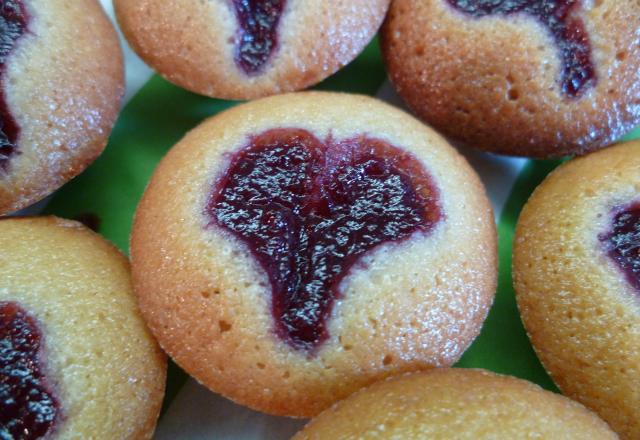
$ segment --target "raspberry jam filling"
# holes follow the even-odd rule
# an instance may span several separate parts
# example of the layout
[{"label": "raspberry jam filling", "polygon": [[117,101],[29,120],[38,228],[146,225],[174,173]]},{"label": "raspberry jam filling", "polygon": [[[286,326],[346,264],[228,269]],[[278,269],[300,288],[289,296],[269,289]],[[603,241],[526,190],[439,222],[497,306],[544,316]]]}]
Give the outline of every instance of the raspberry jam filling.
[{"label": "raspberry jam filling", "polygon": [[20,129],[9,109],[6,100],[6,85],[4,80],[6,71],[6,63],[18,40],[26,31],[29,18],[25,7],[21,0],[5,0],[0,3],[0,173],[6,173],[8,169],[10,158],[17,153],[17,141],[20,133]]},{"label": "raspberry jam filling", "polygon": [[609,256],[618,266],[623,272],[629,283],[640,293],[640,201],[629,206],[614,209],[612,224],[609,231],[599,236],[600,241],[603,242]]},{"label": "raspberry jam filling", "polygon": [[236,64],[247,74],[254,74],[258,73],[271,56],[278,44],[277,28],[285,5],[285,0],[233,0],[234,9],[241,29],[235,57]]},{"label": "raspberry jam filling", "polygon": [[596,73],[591,54],[591,46],[588,34],[584,23],[577,14],[581,4],[581,0],[445,0],[457,10],[478,18],[496,14],[503,15],[509,15],[521,13],[531,15],[546,27],[551,34],[560,53],[562,65],[561,78],[562,92],[569,97],[577,97],[585,90],[596,85]]},{"label": "raspberry jam filling", "polygon": [[414,232],[429,233],[443,216],[433,180],[414,156],[383,141],[365,136],[339,141],[331,138],[323,142],[304,129],[275,129],[251,138],[247,146],[233,156],[228,170],[215,187],[206,209],[212,224],[230,231],[247,246],[269,278],[272,294],[272,311],[277,336],[295,349],[312,351],[328,338],[327,321],[339,292],[340,282],[363,254],[381,244],[405,240]]},{"label": "raspberry jam filling", "polygon": [[38,439],[51,432],[60,412],[60,405],[47,383],[40,359],[43,342],[43,336],[36,320],[15,302],[0,302],[0,439]]}]

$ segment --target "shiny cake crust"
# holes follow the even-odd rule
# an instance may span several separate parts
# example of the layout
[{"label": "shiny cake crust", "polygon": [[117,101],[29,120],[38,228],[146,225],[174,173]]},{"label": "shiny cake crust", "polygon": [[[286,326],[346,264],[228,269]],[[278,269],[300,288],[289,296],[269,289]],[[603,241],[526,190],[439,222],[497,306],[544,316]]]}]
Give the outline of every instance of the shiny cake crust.
[{"label": "shiny cake crust", "polygon": [[0,173],[0,215],[21,209],[40,200],[85,169],[103,150],[119,110],[124,89],[124,76],[121,51],[115,30],[97,0],[22,0],[29,16],[28,31],[18,41],[6,62],[3,78],[4,94],[8,108],[20,129],[17,145],[17,153],[12,156],[5,171]]},{"label": "shiny cake crust", "polygon": [[256,4],[254,0],[184,0],[180,2],[171,2],[151,0],[115,0],[114,5],[119,23],[127,40],[138,54],[161,75],[179,86],[195,92],[217,98],[243,100],[304,89],[318,83],[354,59],[373,38],[382,22],[391,0],[287,0],[275,32],[277,43],[272,53],[256,72],[247,73],[237,62],[237,48],[244,36],[237,18],[236,6],[243,3]]},{"label": "shiny cake crust", "polygon": [[[496,280],[496,232],[491,209],[479,179],[467,163],[441,137],[406,114],[372,98],[334,93],[306,92],[262,99],[238,106],[205,121],[176,145],[159,165],[137,209],[131,241],[134,284],[144,316],[163,347],[179,365],[211,389],[239,403],[273,414],[305,417],[312,416],[360,387],[392,374],[453,364],[477,335],[493,298]],[[271,290],[267,275],[244,244],[225,229],[211,226],[211,217],[205,213],[212,191],[225,174],[235,154],[248,143],[252,136],[287,126],[311,132],[317,139],[338,141],[364,135],[409,151],[431,176],[439,194],[443,217],[428,235],[418,232],[400,243],[387,243],[363,255],[338,285],[340,294],[327,320],[328,339],[311,352],[295,349],[276,335],[271,305]]]},{"label": "shiny cake crust", "polygon": [[570,399],[547,391],[530,382],[481,370],[469,369],[437,369],[429,372],[402,375],[375,384],[356,393],[335,405],[310,422],[304,429],[294,436],[292,440],[373,439],[440,439],[453,438],[461,440],[494,439],[522,439],[537,438],[565,440],[583,438],[602,440],[614,440],[618,437],[593,413]]},{"label": "shiny cake crust", "polygon": [[[450,4],[454,0],[398,0],[393,3],[382,29],[381,45],[386,66],[395,89],[417,116],[450,138],[477,149],[503,154],[541,158],[583,154],[610,145],[640,122],[640,82],[637,73],[640,69],[640,47],[637,30],[640,26],[640,3],[630,0],[579,1],[570,14],[582,23],[591,48],[590,55],[594,69],[595,82],[575,97],[567,96],[562,89],[563,58],[552,33],[535,15],[528,13],[491,14],[479,17],[460,11]],[[528,0],[504,0],[500,3],[527,3]],[[469,0],[460,4],[483,3],[479,0]]]},{"label": "shiny cake crust", "polygon": [[16,303],[37,322],[44,344],[40,361],[45,380],[55,396],[60,410],[54,424],[52,438],[90,438],[140,440],[152,438],[163,398],[166,375],[166,358],[146,327],[139,313],[132,290],[129,262],[125,256],[103,238],[76,222],[53,217],[23,218],[12,217],[0,220],[0,303]]},{"label": "shiny cake crust", "polygon": [[611,250],[611,243],[607,238],[615,228],[617,212],[633,205],[639,201],[640,177],[640,142],[628,142],[568,162],[552,173],[536,190],[524,208],[517,225],[513,254],[513,272],[518,304],[527,331],[540,359],[562,392],[597,412],[624,439],[637,439],[640,435],[640,294]]}]

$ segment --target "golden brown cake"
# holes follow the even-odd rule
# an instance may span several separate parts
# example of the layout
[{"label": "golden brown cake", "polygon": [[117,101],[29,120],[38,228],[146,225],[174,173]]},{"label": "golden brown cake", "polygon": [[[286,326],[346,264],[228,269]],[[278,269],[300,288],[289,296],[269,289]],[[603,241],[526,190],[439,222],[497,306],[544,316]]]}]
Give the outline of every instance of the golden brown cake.
[{"label": "golden brown cake", "polygon": [[215,0],[211,1],[187,0],[176,2],[149,0],[114,0],[119,23],[128,41],[139,55],[169,81],[195,92],[217,98],[234,99],[247,99],[304,89],[323,80],[354,59],[375,35],[387,11],[390,0],[266,0]]},{"label": "golden brown cake", "polygon": [[239,403],[273,414],[310,417],[361,387],[394,373],[454,364],[477,335],[492,302],[496,283],[496,233],[492,213],[481,183],[466,161],[437,134],[401,111],[368,97],[329,93],[308,92],[268,98],[241,105],[207,120],[178,143],[159,165],[137,209],[131,240],[134,285],[144,317],[164,348],[178,364],[206,386]]},{"label": "golden brown cake", "polygon": [[381,43],[385,62],[392,82],[409,107],[422,119],[446,135],[476,148],[504,154],[535,157],[554,157],[584,153],[609,145],[640,122],[640,47],[636,30],[640,27],[640,2],[627,0],[504,0],[491,2],[483,0],[395,0],[383,28]]},{"label": "golden brown cake", "polygon": [[43,198],[85,169],[103,150],[118,112],[124,88],[122,56],[115,31],[97,0],[7,0],[0,7],[0,174],[0,215],[21,209]]},{"label": "golden brown cake", "polygon": [[534,193],[522,212],[517,228],[514,247],[513,270],[518,302],[524,323],[539,357],[563,392],[596,411],[624,439],[640,439],[640,253],[640,143],[632,142],[612,147],[566,163],[550,175]]},{"label": "golden brown cake", "polygon": [[78,223],[51,217],[41,218],[15,218],[0,220],[0,364],[0,437],[12,439],[60,438],[105,439],[151,439],[163,397],[166,372],[166,359],[140,317],[132,291],[128,261],[115,247]]},{"label": "golden brown cake", "polygon": [[602,420],[581,405],[562,396],[546,391],[535,385],[526,381],[481,370],[459,369],[436,369],[431,371],[404,375],[377,383],[348,397],[314,419],[292,439],[294,440],[405,439],[467,439],[471,440],[494,439],[616,439],[617,437]]}]

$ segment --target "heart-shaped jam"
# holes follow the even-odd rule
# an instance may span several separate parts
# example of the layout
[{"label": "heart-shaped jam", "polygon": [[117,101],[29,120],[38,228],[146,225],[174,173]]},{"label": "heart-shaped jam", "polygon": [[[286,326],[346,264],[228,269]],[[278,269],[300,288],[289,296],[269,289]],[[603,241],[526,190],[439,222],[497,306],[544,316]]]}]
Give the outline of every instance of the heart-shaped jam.
[{"label": "heart-shaped jam", "polygon": [[445,0],[457,10],[478,18],[493,15],[527,14],[536,18],[551,34],[560,53],[562,64],[561,76],[562,92],[569,97],[577,97],[586,89],[595,85],[596,81],[596,73],[591,54],[591,46],[589,37],[583,21],[577,14],[581,4],[581,0]]},{"label": "heart-shaped jam", "polygon": [[629,283],[640,293],[640,202],[624,207],[619,207],[614,209],[611,229],[599,236],[600,241],[603,242],[609,256],[619,267],[625,275]]},{"label": "heart-shaped jam", "polygon": [[364,253],[384,243],[399,242],[417,232],[428,233],[443,218],[436,188],[427,172],[413,155],[381,140],[364,136],[338,141],[330,138],[322,142],[308,131],[299,129],[275,129],[253,137],[248,144],[232,157],[229,168],[215,186],[206,210],[212,224],[230,231],[247,246],[269,278],[272,294],[272,311],[277,335],[296,349],[313,350],[328,338],[327,323],[334,301],[340,296],[339,287],[341,281]]},{"label": "heart-shaped jam", "polygon": [[21,0],[5,0],[0,3],[0,174],[8,171],[9,162],[12,156],[17,153],[17,142],[20,130],[18,125],[9,109],[6,99],[6,86],[5,81],[6,63],[17,42],[23,35],[26,31],[29,18],[25,7]]},{"label": "heart-shaped jam", "polygon": [[15,302],[0,302],[0,439],[39,439],[51,432],[60,413],[60,407],[58,401],[47,384],[41,361],[43,338],[39,325],[34,318]]},{"label": "heart-shaped jam", "polygon": [[235,62],[247,74],[254,74],[258,73],[271,56],[278,44],[278,35],[277,30],[280,19],[285,6],[285,0],[233,0],[236,16],[240,26],[239,39],[236,49]]}]

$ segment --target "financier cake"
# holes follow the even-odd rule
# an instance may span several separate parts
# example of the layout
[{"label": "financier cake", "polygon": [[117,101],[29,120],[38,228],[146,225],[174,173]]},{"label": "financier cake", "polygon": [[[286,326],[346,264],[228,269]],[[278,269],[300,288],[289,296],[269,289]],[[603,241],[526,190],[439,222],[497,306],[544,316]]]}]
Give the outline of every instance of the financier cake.
[{"label": "financier cake", "polygon": [[133,296],[128,261],[122,254],[100,237],[78,223],[51,217],[41,218],[11,218],[0,220],[0,364],[0,438],[25,440],[75,438],[116,439],[151,439],[163,396],[167,361],[140,316]]},{"label": "financier cake", "polygon": [[247,99],[303,89],[320,82],[354,59],[375,35],[386,14],[390,0],[184,0],[179,2],[152,0],[114,0],[116,15],[127,40],[139,55],[169,81],[194,92],[218,98],[233,99]]},{"label": "financier cake", "polygon": [[0,2],[0,215],[18,210],[43,198],[85,169],[103,150],[118,112],[123,92],[123,69],[121,52],[115,31],[96,0],[8,0]]},{"label": "financier cake", "polygon": [[203,123],[178,143],[158,166],[136,212],[131,241],[134,285],[144,317],[164,348],[182,368],[211,389],[239,403],[273,414],[310,417],[361,387],[391,374],[454,364],[479,332],[493,299],[496,283],[496,233],[491,209],[479,179],[464,159],[438,135],[405,113],[367,96],[311,92],[272,97],[238,106]]},{"label": "financier cake", "polygon": [[593,413],[579,404],[559,395],[546,391],[535,385],[526,381],[481,370],[457,369],[436,369],[429,372],[408,374],[382,381],[356,393],[322,413],[295,436],[292,440],[409,439],[533,439],[618,439],[608,426]]},{"label": "financier cake", "polygon": [[398,0],[393,2],[382,33],[382,50],[392,83],[411,109],[422,119],[449,137],[483,150],[504,154],[535,157],[553,157],[582,154],[609,145],[640,122],[640,48],[637,31],[640,26],[640,1],[627,0]]},{"label": "financier cake", "polygon": [[524,323],[539,357],[563,392],[596,411],[625,439],[640,439],[640,142],[631,142],[606,149],[567,163],[551,174],[534,193],[522,212],[516,231],[513,260],[514,279],[518,302]]}]

